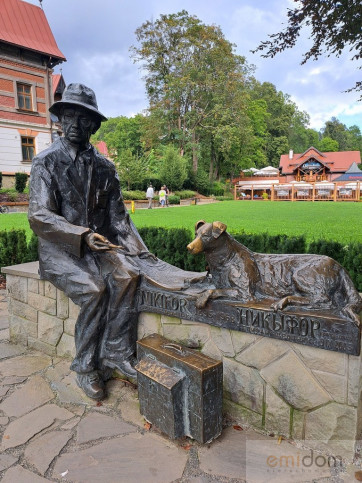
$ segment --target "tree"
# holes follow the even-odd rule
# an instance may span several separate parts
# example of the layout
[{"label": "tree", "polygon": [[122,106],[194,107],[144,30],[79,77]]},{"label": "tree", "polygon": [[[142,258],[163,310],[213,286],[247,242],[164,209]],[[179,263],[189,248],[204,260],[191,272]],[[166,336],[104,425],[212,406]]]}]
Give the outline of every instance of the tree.
[{"label": "tree", "polygon": [[139,188],[143,181],[147,175],[147,167],[144,158],[133,155],[131,149],[125,149],[115,162],[117,171],[119,175],[120,179],[121,185],[127,185],[127,191],[135,187]]},{"label": "tree", "polygon": [[186,158],[181,156],[178,152],[173,146],[170,145],[165,148],[161,166],[159,175],[162,182],[167,185],[169,189],[175,190],[182,189],[183,184],[187,177],[187,162]]},{"label": "tree", "polygon": [[242,96],[242,87],[248,71],[243,58],[234,54],[234,46],[225,39],[219,27],[202,24],[198,18],[183,11],[176,14],[162,15],[155,21],[148,21],[135,31],[140,46],[130,48],[135,61],[141,61],[146,72],[146,88],[150,104],[150,115],[156,118],[159,126],[163,123],[163,142],[175,144],[179,149],[180,155],[191,151],[192,159],[192,169],[196,174],[199,160],[201,138],[206,136],[211,144],[218,126],[240,121],[240,111],[245,111]]},{"label": "tree", "polygon": [[339,146],[337,141],[327,136],[328,137],[324,137],[319,143],[319,150],[323,152],[336,152],[339,150]]},{"label": "tree", "polygon": [[[362,56],[362,7],[360,1],[356,0],[293,0],[299,5],[295,9],[288,9],[287,15],[288,19],[287,27],[281,32],[269,36],[270,40],[261,43],[254,52],[267,50],[263,57],[273,57],[278,53],[294,46],[304,26],[312,28],[310,37],[313,41],[313,46],[303,55],[302,64],[311,59],[317,60],[325,51],[328,55],[335,54],[338,58],[346,47],[353,53],[352,60],[359,60]],[[362,91],[362,82],[358,81],[353,89]]]}]

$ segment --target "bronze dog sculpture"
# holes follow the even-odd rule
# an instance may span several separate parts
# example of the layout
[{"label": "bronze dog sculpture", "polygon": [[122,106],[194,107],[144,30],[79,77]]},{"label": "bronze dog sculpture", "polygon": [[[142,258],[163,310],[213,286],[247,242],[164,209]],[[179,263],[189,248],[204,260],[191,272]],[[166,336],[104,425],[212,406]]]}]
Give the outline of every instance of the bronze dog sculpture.
[{"label": "bronze dog sculpture", "polygon": [[308,310],[323,310],[334,311],[353,321],[359,326],[359,313],[362,308],[362,301],[349,276],[342,266],[330,257],[310,254],[267,254],[255,253],[238,242],[226,232],[226,225],[218,221],[209,224],[201,219],[195,226],[196,238],[186,247],[193,255],[204,251],[215,289],[208,289],[197,298],[196,304],[198,308],[204,307],[209,299],[224,297],[235,298],[243,302],[256,302],[264,300],[271,300],[270,306],[273,311],[282,310],[286,307],[298,305]]}]

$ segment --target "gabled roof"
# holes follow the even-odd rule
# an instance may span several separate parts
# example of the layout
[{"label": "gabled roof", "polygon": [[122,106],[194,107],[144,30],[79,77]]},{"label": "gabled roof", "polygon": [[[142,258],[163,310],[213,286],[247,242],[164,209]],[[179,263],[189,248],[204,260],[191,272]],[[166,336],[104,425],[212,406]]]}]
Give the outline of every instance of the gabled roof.
[{"label": "gabled roof", "polygon": [[66,86],[65,83],[64,79],[62,75],[63,74],[52,74],[52,87],[53,97],[57,92],[61,94],[62,94]]},{"label": "gabled roof", "polygon": [[357,163],[353,163],[347,171],[341,176],[335,179],[334,181],[353,181],[362,180],[362,171],[358,168]]},{"label": "gabled roof", "polygon": [[95,142],[95,146],[99,152],[101,154],[106,157],[109,157],[109,154],[107,146],[105,142],[104,141],[100,141],[96,143]]},{"label": "gabled roof", "polygon": [[328,167],[332,173],[338,172],[343,173],[348,170],[348,169],[353,163],[360,164],[361,162],[360,151],[328,152],[324,152],[322,153],[313,147],[312,147],[303,153],[294,154],[291,160],[288,154],[282,155],[280,159],[280,167],[282,171],[282,174],[292,174],[297,167],[312,157]]},{"label": "gabled roof", "polygon": [[58,47],[47,20],[43,10],[39,7],[20,0],[1,0],[0,31],[0,41],[8,43],[47,55],[59,61],[65,61],[66,59]]}]

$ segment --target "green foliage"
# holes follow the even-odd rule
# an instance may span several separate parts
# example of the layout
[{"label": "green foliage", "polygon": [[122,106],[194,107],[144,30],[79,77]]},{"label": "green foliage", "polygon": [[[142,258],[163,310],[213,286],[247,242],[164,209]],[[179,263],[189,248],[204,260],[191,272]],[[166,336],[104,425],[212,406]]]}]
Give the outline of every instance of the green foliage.
[{"label": "green foliage", "polygon": [[331,138],[327,136],[323,138],[322,138],[318,146],[320,151],[325,152],[336,152],[340,149],[339,148],[338,142]]},{"label": "green foliage", "polygon": [[230,201],[232,198],[229,196],[215,196],[215,199],[219,201]]},{"label": "green foliage", "polygon": [[28,179],[28,175],[25,173],[15,173],[15,188],[18,193],[23,193]]},{"label": "green foliage", "polygon": [[121,186],[125,185],[127,188],[129,190],[136,185],[143,184],[143,180],[146,178],[147,170],[144,158],[140,158],[133,155],[131,149],[126,149],[118,158],[115,164],[120,178]]},{"label": "green foliage", "polygon": [[0,231],[0,267],[14,265],[27,261],[27,247],[25,230],[6,230],[4,231]]},{"label": "green foliage", "polygon": [[18,198],[19,194],[16,190],[15,188],[2,188],[0,191],[1,194],[6,194],[10,202],[16,202]]},{"label": "green foliage", "polygon": [[176,195],[169,195],[168,199],[168,203],[171,205],[181,204],[180,203],[180,197]]},{"label": "green foliage", "polygon": [[195,191],[188,190],[185,190],[181,191],[176,191],[173,193],[181,199],[186,199],[195,197]]},{"label": "green foliage", "polygon": [[187,177],[187,161],[184,157],[180,156],[175,148],[171,144],[165,148],[161,166],[159,171],[160,179],[167,185],[170,190],[179,190],[182,188],[183,184]]},{"label": "green foliage", "polygon": [[136,190],[130,191],[126,190],[122,190],[122,193],[124,200],[145,200],[146,198],[145,193],[144,191]]}]

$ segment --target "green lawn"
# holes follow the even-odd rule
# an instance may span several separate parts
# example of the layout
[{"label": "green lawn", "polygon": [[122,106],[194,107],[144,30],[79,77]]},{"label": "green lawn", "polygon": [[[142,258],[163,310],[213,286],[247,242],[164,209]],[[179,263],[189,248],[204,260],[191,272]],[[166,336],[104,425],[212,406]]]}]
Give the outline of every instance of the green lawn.
[{"label": "green lawn", "polygon": [[[132,218],[138,228],[146,226],[183,227],[193,230],[195,223],[201,219],[209,222],[219,220],[228,225],[228,231],[237,232],[243,230],[248,233],[259,233],[266,232],[270,234],[305,235],[308,241],[320,239],[334,240],[343,243],[354,241],[362,242],[362,203],[306,202],[270,202],[258,201],[254,202],[234,201],[205,205],[201,205],[148,210],[140,209],[133,214]],[[0,230],[11,228],[23,228],[30,231],[25,214],[15,214],[0,215]]]}]

